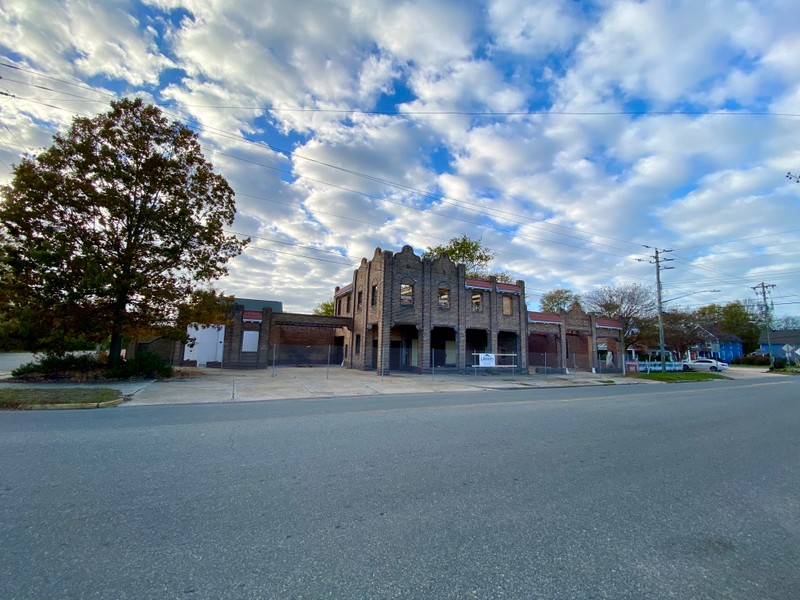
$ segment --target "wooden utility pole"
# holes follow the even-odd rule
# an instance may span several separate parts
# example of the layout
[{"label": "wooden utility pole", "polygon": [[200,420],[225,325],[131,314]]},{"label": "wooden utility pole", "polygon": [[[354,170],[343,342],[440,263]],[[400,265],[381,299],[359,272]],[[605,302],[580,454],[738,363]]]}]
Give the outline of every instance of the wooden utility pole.
[{"label": "wooden utility pole", "polygon": [[764,321],[766,329],[766,333],[770,365],[770,369],[774,367],[774,357],[772,352],[771,339],[771,322],[769,310],[769,305],[767,301],[767,288],[775,288],[775,284],[766,284],[762,281],[761,283],[751,287],[756,293],[758,296],[760,291],[763,302],[763,307]]}]

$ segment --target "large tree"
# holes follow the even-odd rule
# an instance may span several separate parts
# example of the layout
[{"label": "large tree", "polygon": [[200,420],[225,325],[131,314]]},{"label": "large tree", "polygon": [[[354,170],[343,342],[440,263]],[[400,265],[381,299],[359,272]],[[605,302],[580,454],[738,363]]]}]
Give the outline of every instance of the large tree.
[{"label": "large tree", "polygon": [[742,340],[744,352],[748,353],[758,348],[758,341],[760,333],[758,310],[751,300],[729,302],[725,305],[712,304],[701,307],[695,312],[698,323],[706,328],[717,329],[737,336]]},{"label": "large tree", "polygon": [[677,308],[663,313],[663,319],[665,339],[665,345],[676,351],[679,357],[684,356],[689,348],[702,339],[698,331],[697,324],[696,314],[690,311]]},{"label": "large tree", "polygon": [[623,332],[623,344],[627,347],[643,324],[653,317],[656,312],[656,300],[654,290],[641,284],[631,283],[598,286],[582,296],[583,304],[586,310],[613,318],[621,323]]},{"label": "large tree", "polygon": [[509,274],[501,271],[491,271],[489,266],[494,257],[495,253],[483,244],[481,238],[474,240],[470,238],[465,234],[452,238],[448,243],[426,248],[422,258],[437,258],[445,256],[457,264],[465,264],[467,277],[484,278],[492,276],[503,282],[511,282],[512,278]]},{"label": "large tree", "polygon": [[247,242],[223,231],[235,219],[234,193],[226,181],[203,156],[197,136],[185,126],[165,118],[159,109],[138,99],[112,101],[110,111],[92,118],[76,118],[64,134],[56,135],[50,148],[13,166],[12,182],[1,190],[0,227],[5,234],[0,251],[6,270],[0,269],[8,301],[5,308],[13,314],[28,348],[63,351],[62,340],[74,336],[97,340],[110,338],[109,361],[118,362],[123,336],[159,329],[179,334],[193,304],[214,305],[220,297],[209,286],[226,271],[226,261],[240,253]]},{"label": "large tree", "polygon": [[569,289],[560,288],[549,291],[541,296],[540,303],[540,310],[546,312],[567,312],[575,302],[580,302],[580,297]]}]

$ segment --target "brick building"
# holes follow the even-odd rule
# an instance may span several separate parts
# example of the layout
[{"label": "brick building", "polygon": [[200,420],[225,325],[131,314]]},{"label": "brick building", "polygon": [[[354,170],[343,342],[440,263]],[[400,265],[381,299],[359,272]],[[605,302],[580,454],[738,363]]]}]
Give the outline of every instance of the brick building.
[{"label": "brick building", "polygon": [[567,313],[528,312],[528,351],[530,367],[538,372],[563,372],[568,369],[583,371],[595,370],[608,372],[621,371],[622,349],[622,329],[620,324],[615,320],[584,312],[578,303],[574,303]]},{"label": "brick building", "polygon": [[335,316],[351,319],[351,324],[337,330],[337,338],[344,347],[344,364],[348,367],[385,373],[400,370],[428,373],[433,369],[445,369],[462,372],[477,361],[476,354],[488,352],[498,355],[498,364],[514,365],[523,370],[527,369],[526,343],[527,315],[524,298],[524,281],[512,284],[466,277],[465,266],[456,264],[448,258],[425,259],[415,254],[410,246],[405,246],[398,254],[377,248],[372,260],[362,259],[351,283],[335,290]]},{"label": "brick building", "polygon": [[237,298],[228,316],[226,324],[190,328],[189,334],[197,339],[194,346],[183,346],[183,364],[231,368],[265,368],[273,364],[282,365],[288,364],[295,365],[327,364],[329,360],[338,363],[342,361],[343,346],[336,346],[335,332],[338,328],[349,325],[350,319],[282,312],[282,303]]},{"label": "brick building", "polygon": [[499,366],[514,366],[525,373],[531,366],[540,372],[563,372],[567,370],[621,370],[621,327],[616,321],[584,312],[577,303],[566,313],[527,312],[524,282],[508,283],[467,277],[464,265],[455,264],[447,257],[428,259],[417,256],[409,245],[396,253],[377,248],[371,260],[363,258],[351,282],[334,290],[334,316],[283,313],[281,303],[236,299],[227,324],[202,328],[209,340],[203,342],[204,349],[183,348],[184,363],[235,368],[265,368],[274,364],[332,364],[384,374],[399,370],[420,373],[443,370],[462,373],[478,362],[478,354],[493,353]]}]

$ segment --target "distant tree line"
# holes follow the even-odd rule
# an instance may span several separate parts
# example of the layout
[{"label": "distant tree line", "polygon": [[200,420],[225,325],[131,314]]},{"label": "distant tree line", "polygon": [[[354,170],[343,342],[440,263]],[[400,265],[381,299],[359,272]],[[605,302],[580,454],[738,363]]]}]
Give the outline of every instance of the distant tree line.
[{"label": "distant tree line", "polygon": [[[616,319],[623,327],[623,342],[626,347],[632,344],[653,348],[659,345],[657,304],[655,290],[639,284],[626,283],[598,287],[581,296],[569,289],[559,288],[545,293],[540,300],[540,310],[550,312],[566,312],[576,301],[584,310]],[[763,319],[754,301],[746,300],[723,304],[710,304],[694,310],[678,306],[664,306],[662,312],[666,345],[682,354],[692,345],[703,340],[701,328],[715,335],[722,333],[732,334],[742,339],[744,353],[748,353],[757,349],[760,333],[764,327]],[[782,317],[770,323],[771,329],[789,329],[800,328],[800,317]]]}]

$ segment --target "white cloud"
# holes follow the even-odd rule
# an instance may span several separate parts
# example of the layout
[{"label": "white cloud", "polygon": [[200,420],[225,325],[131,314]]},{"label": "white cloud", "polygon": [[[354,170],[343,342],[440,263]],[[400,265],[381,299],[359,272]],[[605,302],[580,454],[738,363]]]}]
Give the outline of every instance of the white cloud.
[{"label": "white cloud", "polygon": [[[798,186],[787,183],[785,172],[800,170],[793,117],[707,115],[704,111],[800,113],[800,74],[795,67],[798,46],[793,3],[716,0],[709,3],[612,0],[594,3],[505,0],[467,3],[450,0],[322,0],[294,1],[148,0],[144,3],[25,2],[10,0],[0,8],[0,52],[4,60],[50,77],[3,69],[2,91],[38,102],[0,97],[0,161],[14,163],[22,146],[42,146],[77,113],[102,111],[108,98],[96,83],[174,103],[169,113],[202,125],[201,139],[208,156],[238,192],[236,230],[254,236],[253,247],[231,264],[231,274],[221,286],[242,296],[281,299],[289,310],[309,310],[352,276],[352,268],[378,245],[396,251],[407,242],[420,250],[465,232],[497,250],[497,266],[525,278],[531,291],[570,285],[578,291],[613,279],[652,283],[653,266],[633,260],[649,253],[640,244],[686,249],[666,278],[671,286],[719,285],[728,300],[743,296],[758,274],[800,294],[790,274],[791,256],[773,254],[799,240],[785,224],[796,222]],[[361,114],[396,92],[411,94],[396,116]],[[541,116],[495,118],[470,113],[523,111],[541,107]],[[702,113],[635,116],[623,112],[677,110]],[[282,151],[246,142],[242,136],[280,147]],[[92,104],[63,92],[101,100]],[[89,85],[99,93],[67,84]]]}]

